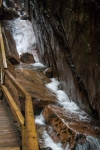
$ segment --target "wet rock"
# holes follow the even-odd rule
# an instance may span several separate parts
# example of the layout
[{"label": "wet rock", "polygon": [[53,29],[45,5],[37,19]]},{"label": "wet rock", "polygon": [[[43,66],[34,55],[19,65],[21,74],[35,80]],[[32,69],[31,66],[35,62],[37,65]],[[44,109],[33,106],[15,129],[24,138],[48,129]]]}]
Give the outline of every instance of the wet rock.
[{"label": "wet rock", "polygon": [[22,20],[28,20],[29,18],[29,16],[25,15],[24,15],[20,17]]},{"label": "wet rock", "polygon": [[19,14],[18,16],[17,12],[10,8],[3,8],[3,11],[4,15],[2,20],[12,20],[19,17]]},{"label": "wet rock", "polygon": [[44,131],[46,130],[46,126],[45,125],[41,125],[37,124],[36,123],[37,133],[39,144],[40,149],[44,148],[45,146],[44,140],[42,136]]},{"label": "wet rock", "polygon": [[[35,4],[32,4],[32,0],[31,2],[30,13],[33,25],[33,26],[37,41],[39,50],[39,54],[42,62],[47,66],[52,66],[53,76],[58,78],[62,85],[62,89],[68,94],[69,98],[73,100],[79,107],[93,116],[95,113],[95,118],[100,119],[100,89],[100,45],[99,39],[100,31],[100,7],[97,1],[91,1],[87,0],[87,3],[85,0],[81,1],[59,0],[59,2],[55,0],[51,0],[41,1],[35,0]],[[77,77],[79,74],[81,81],[80,83]]]},{"label": "wet rock", "polygon": [[52,78],[53,72],[52,74],[52,69],[51,68],[47,68],[47,70],[46,68],[44,72],[45,74],[48,78]]},{"label": "wet rock", "polygon": [[77,142],[75,143],[82,144],[86,142],[86,136],[83,134],[77,134],[76,137],[75,141]]},{"label": "wet rock", "polygon": [[6,4],[8,7],[12,7],[14,4],[14,0],[5,0]]},{"label": "wet rock", "polygon": [[14,64],[19,64],[20,61],[18,52],[17,51],[15,42],[9,30],[5,29],[4,28],[3,33],[5,46],[6,54],[6,56],[11,63]]},{"label": "wet rock", "polygon": [[40,148],[40,150],[53,150],[49,147],[45,148]]},{"label": "wet rock", "polygon": [[[52,81],[46,77],[43,73],[43,72],[37,70],[37,71],[32,70],[28,69],[24,69],[20,68],[22,69],[16,69],[16,77],[17,79],[24,87],[30,94],[32,97],[34,107],[38,107],[42,108],[48,104],[52,103],[53,104],[57,102],[57,100],[56,96],[53,92],[49,91],[45,85],[46,83],[50,83]],[[23,102],[23,107],[24,105],[24,100]]]},{"label": "wet rock", "polygon": [[24,63],[34,63],[35,61],[33,55],[27,52],[28,53],[24,53],[20,56],[20,60]]},{"label": "wet rock", "polygon": [[[89,120],[85,119],[81,120],[78,115],[75,114],[68,111],[67,112],[63,109],[56,106],[50,105],[49,105],[45,107],[43,111],[43,115],[46,120],[52,127],[56,132],[57,137],[58,139],[58,136],[62,143],[67,145],[69,142],[70,148],[74,148],[75,144],[76,143],[80,144],[84,144],[86,141],[86,136],[92,136],[98,138],[100,137],[100,127],[96,125],[94,121],[91,119]],[[55,135],[54,138],[51,133],[51,137],[53,137],[55,142]],[[50,128],[50,131],[48,133],[52,130]],[[96,129],[97,127],[97,131]]]}]

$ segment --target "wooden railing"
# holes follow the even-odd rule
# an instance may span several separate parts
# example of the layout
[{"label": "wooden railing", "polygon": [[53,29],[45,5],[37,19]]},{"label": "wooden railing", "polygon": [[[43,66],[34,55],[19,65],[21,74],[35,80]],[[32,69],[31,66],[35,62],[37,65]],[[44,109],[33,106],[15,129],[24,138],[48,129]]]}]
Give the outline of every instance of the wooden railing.
[{"label": "wooden railing", "polygon": [[[22,138],[22,150],[39,150],[38,139],[36,131],[36,129],[34,115],[33,107],[32,102],[32,98],[31,96],[26,90],[16,79],[13,75],[8,69],[6,56],[4,44],[2,33],[1,23],[0,26],[0,43],[1,63],[0,67],[1,71],[1,87],[4,94],[8,102],[14,116],[20,125],[21,126]],[[24,118],[21,112],[21,111],[15,102],[14,99],[8,89],[5,84],[5,78],[6,76],[9,80],[12,85],[13,83],[14,89],[15,87],[19,94],[19,95],[25,98],[25,116]]]}]

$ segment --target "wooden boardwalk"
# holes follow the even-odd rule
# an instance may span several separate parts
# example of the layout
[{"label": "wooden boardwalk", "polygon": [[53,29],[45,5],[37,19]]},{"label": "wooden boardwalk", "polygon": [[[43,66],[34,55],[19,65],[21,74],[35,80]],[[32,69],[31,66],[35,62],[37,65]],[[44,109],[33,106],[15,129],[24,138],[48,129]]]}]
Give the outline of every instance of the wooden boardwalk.
[{"label": "wooden boardwalk", "polygon": [[2,99],[1,101],[0,99],[0,150],[20,150],[20,147],[19,149],[21,142],[20,144],[20,140],[17,129],[16,128],[14,125],[14,123],[11,117],[12,117],[7,109],[6,110],[5,104]]}]

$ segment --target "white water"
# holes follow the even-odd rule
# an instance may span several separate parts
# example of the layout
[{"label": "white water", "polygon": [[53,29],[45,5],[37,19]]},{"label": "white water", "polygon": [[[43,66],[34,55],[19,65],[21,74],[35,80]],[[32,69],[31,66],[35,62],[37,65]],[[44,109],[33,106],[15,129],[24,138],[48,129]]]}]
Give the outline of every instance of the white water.
[{"label": "white water", "polygon": [[74,102],[70,101],[68,96],[67,95],[64,91],[58,89],[58,87],[60,84],[60,82],[53,78],[52,79],[51,78],[52,82],[48,84],[46,84],[47,87],[55,93],[59,102],[59,103],[63,108],[64,109],[67,111],[73,112],[74,113],[78,115],[80,120],[87,120],[88,121],[92,118],[89,116],[77,106]]},{"label": "white water", "polygon": [[[53,150],[63,150],[62,145],[61,143],[57,143],[55,144],[46,131],[44,131],[43,136],[44,142],[45,140],[45,145],[43,146],[47,147],[51,147],[52,149]],[[67,148],[66,150],[68,150]]]},{"label": "white water", "polygon": [[30,52],[30,50],[36,42],[35,36],[32,28],[31,22],[27,20],[24,20],[16,19],[13,23],[12,33],[14,38],[16,42],[17,49],[19,54],[26,52]]},{"label": "white water", "polygon": [[[48,87],[48,88],[54,92],[55,92],[56,95],[60,105],[63,106],[63,110],[64,108],[67,112],[69,109],[69,111],[74,113],[75,114],[79,116],[80,120],[87,120],[87,121],[91,120],[91,117],[89,116],[83,111],[73,102],[70,101],[67,95],[64,91],[58,89],[58,88],[60,84],[61,83],[57,81],[57,80],[53,78],[51,83],[45,85]],[[89,136],[87,136],[86,141],[85,143],[81,145],[82,144],[77,144],[77,148],[76,146],[75,150],[100,150],[100,140],[96,138]],[[50,147],[53,149],[51,150],[69,150],[69,146],[67,145],[68,146],[64,149],[64,147],[63,149],[61,143],[57,143],[55,144],[46,131],[44,131],[43,136],[43,138],[45,142],[45,147]],[[36,116],[36,124],[45,125],[45,119],[44,119],[42,114],[38,115],[40,116]]]},{"label": "white water", "polygon": [[39,63],[34,63],[30,65],[37,67],[46,68],[46,66],[41,63],[37,62]]},{"label": "white water", "polygon": [[41,125],[45,125],[45,120],[42,114],[42,112],[39,116],[35,116],[36,118],[35,119],[35,123]]},{"label": "white water", "polygon": [[6,3],[7,2],[3,1],[3,5],[6,7],[7,7]]},{"label": "white water", "polygon": [[[60,143],[54,143],[54,142],[48,134],[47,131],[44,131],[42,137],[44,140],[44,147],[49,147],[53,149],[51,150],[69,150],[68,146],[69,148],[69,145],[67,145],[65,149],[62,148],[62,144]],[[36,117],[35,122],[37,124],[41,125],[45,125],[45,120],[42,114],[42,113],[38,116],[34,116]]]},{"label": "white water", "polygon": [[80,145],[82,144],[78,144],[75,150],[100,150],[100,140],[96,138],[94,138],[90,136],[89,137],[88,135],[87,140],[84,144]]},{"label": "white water", "polygon": [[8,25],[7,28],[9,28],[11,33],[12,34],[14,39],[16,43],[17,50],[20,56],[22,53],[28,52],[32,54],[35,53],[35,61],[38,62],[38,60],[35,47],[36,47],[36,40],[33,30],[31,22],[28,20],[22,20],[19,18],[11,21],[8,21]]},{"label": "white water", "polygon": [[[64,91],[58,89],[58,87],[60,83],[60,82],[53,78],[51,83],[45,85],[49,88],[49,89],[53,91],[56,95],[60,105],[64,107],[62,108],[67,111],[69,110],[69,111],[74,113],[75,114],[79,116],[80,120],[87,120],[87,121],[91,120],[91,117],[89,116],[83,111],[73,102],[70,101],[67,95]],[[77,148],[76,146],[75,150],[100,150],[100,140],[96,138],[89,136],[86,137],[86,141],[85,143],[81,145],[82,144],[77,144]],[[43,138],[45,142],[45,147],[51,147],[53,150],[69,150],[68,145],[67,146],[65,149],[63,148],[62,147],[61,143],[57,143],[55,144],[49,136],[47,132],[45,131],[43,134]],[[45,120],[42,115],[41,113],[40,115],[36,117],[36,123],[42,125],[46,124],[44,123]]]}]

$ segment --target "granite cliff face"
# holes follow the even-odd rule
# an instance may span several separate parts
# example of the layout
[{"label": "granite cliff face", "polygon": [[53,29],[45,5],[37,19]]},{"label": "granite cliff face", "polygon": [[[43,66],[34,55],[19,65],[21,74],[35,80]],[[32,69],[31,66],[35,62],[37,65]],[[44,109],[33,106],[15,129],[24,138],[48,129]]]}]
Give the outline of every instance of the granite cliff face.
[{"label": "granite cliff face", "polygon": [[68,0],[40,0],[42,1],[36,0],[32,0],[30,3],[30,13],[31,19],[36,37],[39,51],[40,61],[46,65],[47,67],[51,67],[53,71],[53,76],[58,78],[61,83],[63,90],[67,93],[71,100],[73,100],[79,107],[87,112],[92,115],[96,115],[96,117],[100,119],[100,108],[99,110],[100,102],[100,78],[99,80],[100,72],[100,41],[99,43],[100,37],[100,6],[98,1],[88,0],[74,0],[76,1]]}]

